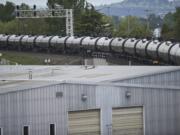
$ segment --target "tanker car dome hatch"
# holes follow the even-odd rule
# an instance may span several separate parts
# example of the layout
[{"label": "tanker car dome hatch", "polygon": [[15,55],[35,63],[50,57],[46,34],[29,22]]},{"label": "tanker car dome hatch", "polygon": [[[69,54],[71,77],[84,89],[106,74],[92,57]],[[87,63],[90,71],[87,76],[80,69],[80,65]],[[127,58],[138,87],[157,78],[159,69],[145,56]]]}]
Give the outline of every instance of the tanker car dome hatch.
[{"label": "tanker car dome hatch", "polygon": [[118,41],[121,41],[122,39],[123,38],[118,38]]},{"label": "tanker car dome hatch", "polygon": [[172,43],[173,42],[167,41],[166,44],[168,46],[170,46]]},{"label": "tanker car dome hatch", "polygon": [[143,43],[147,42],[147,39],[143,39],[142,41]]},{"label": "tanker car dome hatch", "polygon": [[153,41],[156,45],[158,42],[158,40]]},{"label": "tanker car dome hatch", "polygon": [[133,38],[132,37],[131,42],[133,42],[137,39]]}]

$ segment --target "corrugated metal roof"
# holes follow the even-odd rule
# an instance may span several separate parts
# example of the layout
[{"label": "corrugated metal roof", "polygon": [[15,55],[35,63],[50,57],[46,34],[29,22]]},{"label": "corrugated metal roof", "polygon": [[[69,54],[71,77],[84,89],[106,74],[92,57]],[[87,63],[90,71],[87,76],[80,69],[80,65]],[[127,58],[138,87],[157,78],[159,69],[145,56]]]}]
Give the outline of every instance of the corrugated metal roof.
[{"label": "corrugated metal roof", "polygon": [[83,81],[94,82],[105,82],[103,81],[111,82],[114,80],[121,80],[134,77],[148,75],[176,70],[180,70],[180,67],[171,67],[154,66],[150,67],[144,66],[98,66],[92,69],[90,69],[86,70],[83,66],[1,66],[0,69],[0,80],[29,80],[29,71],[32,70],[32,80],[39,80],[60,81],[80,81],[85,82]]},{"label": "corrugated metal roof", "polygon": [[[62,83],[66,83],[91,84],[102,85],[106,84],[111,85],[118,85],[114,83],[111,83],[117,80],[121,80],[129,78],[133,78],[137,77],[150,75],[160,73],[164,73],[177,70],[180,70],[180,67],[157,67],[151,66],[153,67],[141,66],[97,66],[96,68],[92,69],[84,70],[86,69],[82,66],[1,66],[0,69],[0,93],[12,92],[14,91],[34,88],[39,87],[43,87]],[[32,70],[32,80],[29,80],[29,70]]]}]

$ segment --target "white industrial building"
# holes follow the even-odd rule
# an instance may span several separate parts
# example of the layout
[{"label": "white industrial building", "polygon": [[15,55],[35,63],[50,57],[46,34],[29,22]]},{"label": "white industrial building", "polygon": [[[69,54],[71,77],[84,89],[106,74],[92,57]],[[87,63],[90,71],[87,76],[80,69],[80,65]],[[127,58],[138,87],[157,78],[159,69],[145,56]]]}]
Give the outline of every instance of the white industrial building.
[{"label": "white industrial building", "polygon": [[0,66],[0,134],[3,135],[180,135],[180,67],[153,67],[110,66],[85,67],[83,66]]}]

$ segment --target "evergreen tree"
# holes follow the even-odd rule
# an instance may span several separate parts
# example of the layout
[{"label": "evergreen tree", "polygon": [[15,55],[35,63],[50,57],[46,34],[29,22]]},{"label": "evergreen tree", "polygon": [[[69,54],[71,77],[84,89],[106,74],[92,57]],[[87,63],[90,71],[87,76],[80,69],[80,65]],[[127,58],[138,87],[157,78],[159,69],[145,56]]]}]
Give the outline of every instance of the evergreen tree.
[{"label": "evergreen tree", "polygon": [[133,16],[128,16],[130,17],[126,17],[122,19],[121,19],[118,31],[117,30],[116,36],[127,37],[134,37],[141,38],[150,37],[151,35],[151,34],[150,30],[147,30],[147,26],[144,24],[142,24],[138,18]]},{"label": "evergreen tree", "polygon": [[0,21],[6,22],[9,21],[13,20],[15,17],[14,13],[15,7],[15,5],[14,4],[10,2],[6,2],[6,4],[5,5],[1,4],[0,5]]},{"label": "evergreen tree", "polygon": [[175,27],[174,25],[175,29],[174,27],[175,33],[175,38],[180,41],[180,8],[178,8],[177,7],[176,12],[174,15],[175,23]]}]

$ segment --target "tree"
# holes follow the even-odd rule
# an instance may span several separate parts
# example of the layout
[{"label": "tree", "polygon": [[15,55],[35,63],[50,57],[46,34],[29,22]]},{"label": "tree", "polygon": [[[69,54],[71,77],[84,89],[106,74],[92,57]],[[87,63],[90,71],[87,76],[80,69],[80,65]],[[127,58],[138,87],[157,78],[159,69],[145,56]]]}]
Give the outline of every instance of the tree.
[{"label": "tree", "polygon": [[180,40],[180,7],[176,9],[176,13],[174,15],[175,22],[175,26],[173,27],[175,27],[174,31],[175,29],[175,38],[178,40]]},{"label": "tree", "polygon": [[6,4],[5,5],[1,4],[0,5],[0,21],[6,22],[9,21],[13,20],[15,17],[14,12],[15,8],[14,4],[10,2],[6,2]]},{"label": "tree", "polygon": [[163,24],[164,24],[168,25],[171,29],[173,28],[175,24],[174,19],[174,14],[173,13],[170,13],[166,14],[163,20]]},{"label": "tree", "polygon": [[98,12],[92,7],[92,9],[88,9],[84,12],[81,14],[81,18],[77,24],[76,27],[76,34],[80,36],[108,36],[112,35],[111,31],[112,27],[112,22],[111,18],[107,17],[108,16],[103,16],[102,14]]},{"label": "tree", "polygon": [[[65,9],[69,8],[73,9],[74,13],[74,31],[75,35],[84,36],[112,36],[114,29],[114,25],[111,17],[108,17],[102,14],[95,10],[94,6],[84,0],[48,0],[48,7],[51,8],[54,4],[58,4],[63,5]],[[13,3],[7,2],[6,5],[0,4],[0,33],[4,33],[25,34],[39,34],[54,35],[58,35],[65,36],[66,34],[65,22],[65,18],[61,19],[57,18],[37,19],[23,19],[21,20],[15,19],[15,14],[14,10],[15,8]],[[30,7],[23,3],[20,6],[21,9],[30,9]]]},{"label": "tree", "polygon": [[164,17],[162,31],[162,37],[167,40],[169,39],[173,39],[180,40],[180,8],[177,8],[175,13],[169,13]]},{"label": "tree", "polygon": [[161,35],[162,33],[162,38],[166,40],[173,39],[175,34],[174,31],[168,24],[164,23],[162,27]]},{"label": "tree", "polygon": [[[84,36],[95,36],[102,35],[103,32],[104,34],[104,30],[105,30],[103,26],[108,23],[103,20],[103,15],[95,10],[94,6],[84,0],[48,0],[48,5],[50,8],[55,4],[59,4],[64,6],[64,8],[68,8],[73,9],[74,13],[74,31],[75,35]],[[52,20],[47,20],[50,26],[50,29],[56,28],[55,30],[57,31],[57,23],[59,27],[60,28],[61,28],[65,29],[65,24],[64,20],[57,19],[50,19]],[[60,30],[59,28],[59,32]],[[61,34],[63,34],[62,32]]]},{"label": "tree", "polygon": [[20,9],[25,10],[26,10],[30,9],[29,5],[28,5],[24,3],[23,2],[20,6]]},{"label": "tree", "polygon": [[64,6],[64,8],[68,8],[66,9],[71,8],[76,10],[79,9],[83,9],[87,3],[86,2],[85,0],[48,0],[48,4],[47,2],[48,6],[53,6],[51,5],[58,4]]},{"label": "tree", "polygon": [[129,17],[126,17],[122,19],[121,19],[118,31],[117,30],[116,36],[129,37],[135,37],[140,38],[147,37],[151,36],[151,34],[150,30],[147,30],[146,25],[141,23],[139,19],[137,17],[131,16],[127,16]]},{"label": "tree", "polygon": [[5,22],[0,22],[0,33],[16,34],[18,34],[18,32],[17,21],[15,20],[11,20],[13,21]]}]

